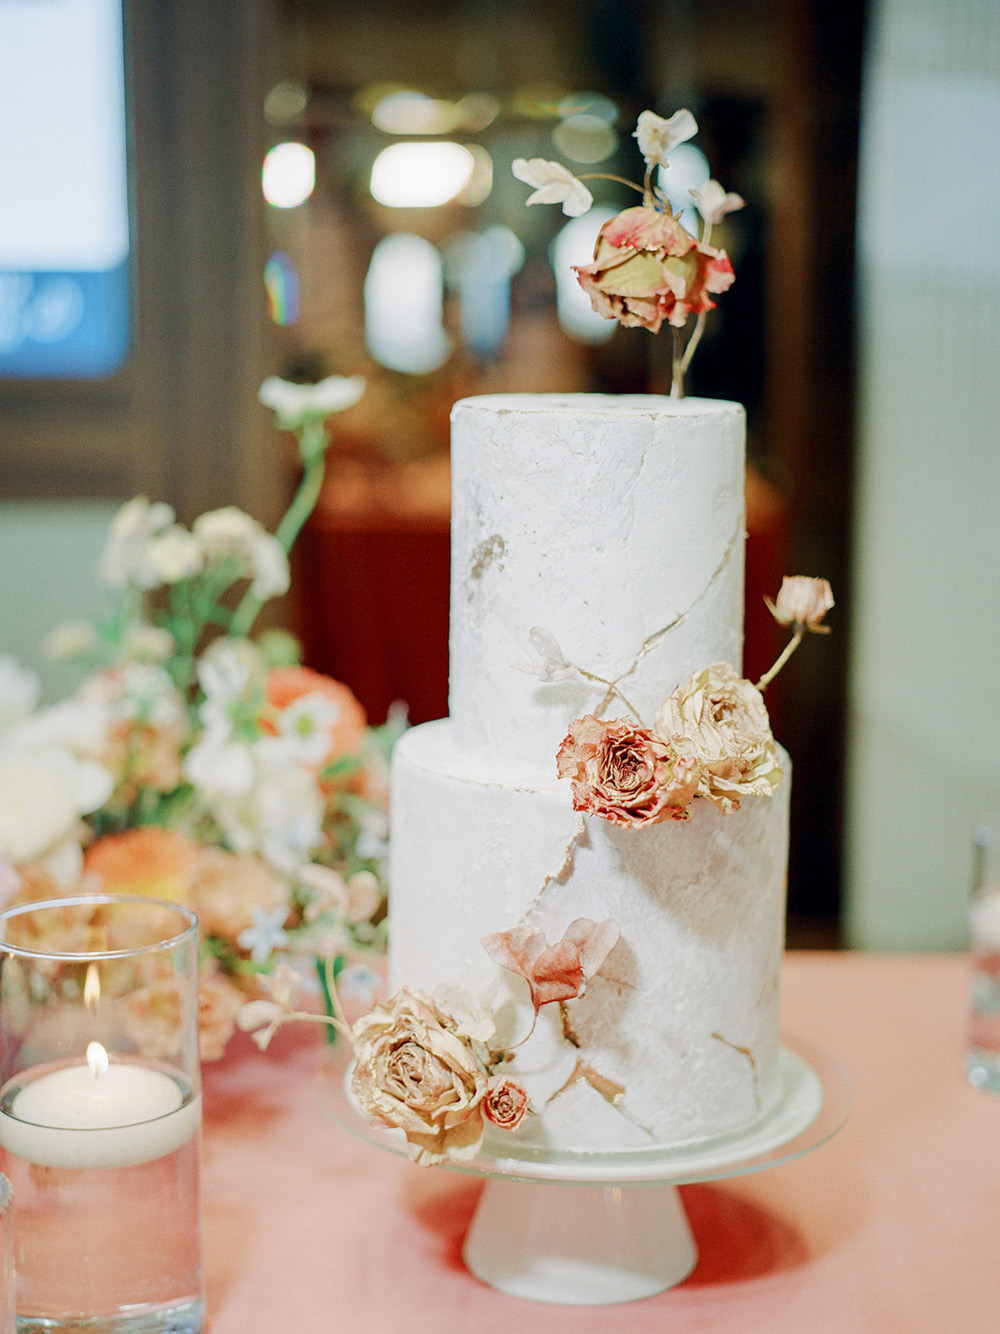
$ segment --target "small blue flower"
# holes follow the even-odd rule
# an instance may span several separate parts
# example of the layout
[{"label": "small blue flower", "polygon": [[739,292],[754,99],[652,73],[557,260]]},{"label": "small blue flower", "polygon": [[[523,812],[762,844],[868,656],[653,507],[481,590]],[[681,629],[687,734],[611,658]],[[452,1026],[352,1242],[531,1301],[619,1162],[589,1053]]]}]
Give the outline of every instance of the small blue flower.
[{"label": "small blue flower", "polygon": [[242,948],[251,950],[251,959],[256,963],[266,962],[274,950],[288,945],[289,939],[283,927],[288,914],[288,907],[281,906],[269,912],[258,907],[252,909],[254,925],[241,931],[237,939]]}]

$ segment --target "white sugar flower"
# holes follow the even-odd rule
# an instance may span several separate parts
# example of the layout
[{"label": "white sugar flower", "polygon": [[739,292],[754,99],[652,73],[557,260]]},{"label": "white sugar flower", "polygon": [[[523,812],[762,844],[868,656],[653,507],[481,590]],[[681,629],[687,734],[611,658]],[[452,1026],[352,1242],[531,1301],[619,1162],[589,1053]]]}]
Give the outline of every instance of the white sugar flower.
[{"label": "white sugar flower", "polygon": [[260,388],[258,396],[260,402],[274,411],[280,428],[293,430],[307,422],[319,420],[350,407],[360,399],[367,385],[363,376],[357,375],[351,377],[331,376],[315,384],[297,384],[273,376],[265,379]]},{"label": "white sugar flower", "polygon": [[11,654],[1,654],[0,659],[0,734],[15,723],[30,715],[37,706],[40,693],[40,682],[37,674],[21,666]]},{"label": "white sugar flower", "polygon": [[537,677],[544,682],[551,683],[565,680],[576,674],[576,670],[566,659],[554,635],[544,627],[534,627],[528,632],[532,646],[541,659],[541,664],[517,664],[517,669]]},{"label": "white sugar flower", "polygon": [[710,226],[718,224],[726,214],[741,209],[745,202],[738,193],[724,191],[722,186],[712,178],[702,189],[691,189],[689,193],[694,198],[703,220]]},{"label": "white sugar flower", "polygon": [[174,523],[174,511],[169,505],[162,503],[151,504],[145,496],[138,496],[129,501],[117,512],[110,525],[108,536],[98,567],[98,576],[103,583],[112,588],[124,588],[130,583],[146,590],[157,587],[157,575],[146,559],[149,541]]},{"label": "white sugar flower", "polygon": [[559,163],[541,158],[524,159],[519,157],[512,163],[512,173],[518,179],[536,188],[526,201],[527,205],[542,203],[561,203],[565,216],[574,217],[587,213],[593,202],[591,192],[580,180]]},{"label": "white sugar flower", "polygon": [[658,166],[667,167],[667,155],[679,144],[691,139],[697,132],[697,122],[689,110],[681,109],[667,120],[648,110],[640,114],[634,134],[648,167]]}]

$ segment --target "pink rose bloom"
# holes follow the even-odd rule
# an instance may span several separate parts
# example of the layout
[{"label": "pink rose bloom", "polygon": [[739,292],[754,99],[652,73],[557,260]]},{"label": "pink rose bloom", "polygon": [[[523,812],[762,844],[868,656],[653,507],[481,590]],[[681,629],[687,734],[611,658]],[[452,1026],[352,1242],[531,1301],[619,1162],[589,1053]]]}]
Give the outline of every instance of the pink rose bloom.
[{"label": "pink rose bloom", "polygon": [[686,807],[700,784],[698,765],[692,758],[680,757],[672,746],[659,735],[623,720],[603,721],[589,714],[573,722],[556,756],[559,776],[572,779],[574,809],[589,812],[625,828],[687,817]]},{"label": "pink rose bloom", "polygon": [[725,292],[735,278],[726,253],[699,243],[669,214],[644,205],[627,209],[609,221],[598,234],[593,263],[574,267],[581,286],[587,292],[594,310],[605,318],[617,319],[627,327],[642,326],[656,333],[665,319],[674,327],[682,327],[689,316],[715,308],[710,294]]},{"label": "pink rose bloom", "polygon": [[482,1104],[483,1114],[486,1120],[501,1129],[511,1131],[517,1128],[528,1110],[529,1102],[527,1093],[519,1083],[506,1075],[496,1075],[490,1081]]}]

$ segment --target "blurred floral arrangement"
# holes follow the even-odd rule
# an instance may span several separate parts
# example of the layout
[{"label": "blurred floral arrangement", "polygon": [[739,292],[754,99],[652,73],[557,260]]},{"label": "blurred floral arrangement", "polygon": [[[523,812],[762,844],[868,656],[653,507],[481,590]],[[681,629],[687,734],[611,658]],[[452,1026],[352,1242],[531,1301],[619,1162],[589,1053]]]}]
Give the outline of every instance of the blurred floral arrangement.
[{"label": "blurred floral arrangement", "polygon": [[363,959],[384,946],[388,754],[405,720],[394,716],[382,727],[368,727],[363,708],[347,686],[300,664],[297,641],[281,630],[252,634],[263,604],[289,589],[289,551],[319,497],[328,440],[326,419],[356,402],[366,387],[361,377],[331,377],[313,386],[267,379],[259,399],[296,438],[302,472],[299,487],[274,534],[234,506],[203,514],[187,529],[169,506],[138,497],[126,502],[112,521],[97,573],[114,605],[100,622],[61,626],[48,639],[49,655],[78,662],[86,675],[73,695],[39,708],[39,679],[9,656],[0,656],[0,903],[100,891],[150,895],[184,903],[198,914],[202,936],[201,1041],[203,1059],[220,1058],[246,1004],[270,992],[292,970],[325,993],[335,975],[342,990],[369,994],[376,978]]},{"label": "blurred floral arrangement", "polygon": [[[643,327],[656,334],[666,320],[673,333],[672,397],[682,397],[684,376],[703,333],[706,313],[716,306],[711,297],[728,290],[735,278],[727,253],[710,245],[712,230],[726,214],[744,207],[744,200],[712,179],[700,190],[690,190],[702,221],[699,237],[693,237],[672,212],[670,202],[654,181],[654,172],[668,166],[668,154],[698,133],[696,118],[685,108],[666,119],[647,109],[640,114],[634,134],[646,165],[642,186],[609,173],[586,173],[576,176],[559,163],[539,158],[514,160],[513,176],[535,188],[526,204],[560,203],[566,216],[577,217],[589,211],[594,199],[584,180],[601,179],[616,181],[642,194],[642,204],[622,211],[606,223],[597,235],[593,263],[573,268],[596,313],[628,327]],[[693,331],[682,335],[691,314],[696,317]]]}]

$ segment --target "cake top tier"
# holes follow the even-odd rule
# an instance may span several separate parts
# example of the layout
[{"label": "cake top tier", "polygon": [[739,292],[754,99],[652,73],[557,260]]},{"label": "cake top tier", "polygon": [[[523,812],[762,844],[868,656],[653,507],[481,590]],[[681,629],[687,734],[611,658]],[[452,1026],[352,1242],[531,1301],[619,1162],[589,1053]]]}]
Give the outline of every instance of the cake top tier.
[{"label": "cake top tier", "polygon": [[450,710],[459,744],[536,764],[547,773],[570,721],[587,712],[622,718],[631,710],[648,725],[665,695],[694,671],[722,659],[740,668],[742,650],[744,418],[741,406],[721,401],[644,396],[510,394],[460,400],[451,412],[453,481]]}]

